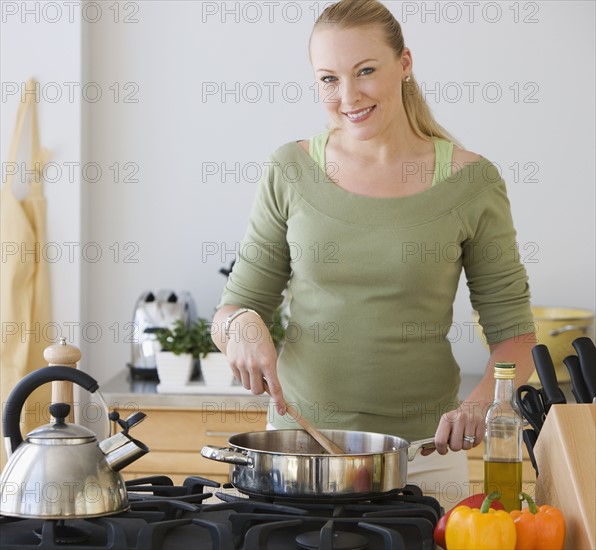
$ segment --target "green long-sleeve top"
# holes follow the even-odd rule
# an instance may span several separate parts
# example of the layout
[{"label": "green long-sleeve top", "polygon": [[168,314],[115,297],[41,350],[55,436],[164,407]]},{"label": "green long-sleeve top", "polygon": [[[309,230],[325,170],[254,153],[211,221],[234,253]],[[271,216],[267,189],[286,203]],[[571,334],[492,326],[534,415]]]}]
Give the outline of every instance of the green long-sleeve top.
[{"label": "green long-sleeve top", "polygon": [[[254,309],[269,323],[287,285],[290,316],[285,346],[278,359],[278,373],[286,400],[297,404],[305,418],[320,428],[356,430],[395,434],[410,440],[433,436],[442,414],[458,406],[459,368],[452,353],[450,339],[470,337],[470,326],[452,326],[452,307],[463,267],[473,308],[478,311],[489,344],[533,331],[527,275],[516,251],[515,234],[506,187],[495,166],[485,158],[463,167],[424,192],[400,198],[375,198],[355,194],[338,187],[297,142],[289,142],[270,155],[260,184],[240,251],[218,307],[231,304]],[[296,428],[292,422],[273,413],[272,422],[277,428]]]}]

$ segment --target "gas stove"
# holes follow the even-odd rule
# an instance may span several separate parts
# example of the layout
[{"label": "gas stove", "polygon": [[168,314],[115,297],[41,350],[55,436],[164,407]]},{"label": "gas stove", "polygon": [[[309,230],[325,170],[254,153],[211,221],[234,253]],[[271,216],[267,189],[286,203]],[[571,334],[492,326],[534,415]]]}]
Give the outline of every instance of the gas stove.
[{"label": "gas stove", "polygon": [[131,506],[129,511],[105,517],[81,520],[46,520],[0,517],[0,548],[7,550],[30,548],[43,549],[66,549],[159,550],[166,549],[187,550],[275,550],[310,549],[314,550],[383,549],[434,549],[433,530],[443,511],[435,498],[424,496],[417,486],[410,485],[382,500],[333,503],[257,499],[237,494],[230,485],[224,485],[199,477],[188,477],[181,486],[175,486],[167,476],[155,476],[126,481]]}]

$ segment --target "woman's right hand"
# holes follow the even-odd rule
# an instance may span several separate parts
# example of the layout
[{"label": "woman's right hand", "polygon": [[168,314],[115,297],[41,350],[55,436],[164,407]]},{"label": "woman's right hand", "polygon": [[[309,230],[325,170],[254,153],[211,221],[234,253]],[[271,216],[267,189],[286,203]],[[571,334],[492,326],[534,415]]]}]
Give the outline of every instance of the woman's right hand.
[{"label": "woman's right hand", "polygon": [[263,379],[266,379],[270,394],[275,404],[277,412],[282,416],[286,411],[286,404],[280,382],[277,375],[277,353],[269,332],[268,328],[260,317],[251,312],[247,312],[232,321],[229,331],[229,337],[225,347],[226,356],[235,378],[242,383],[243,387],[255,394],[260,394],[264,393]]}]

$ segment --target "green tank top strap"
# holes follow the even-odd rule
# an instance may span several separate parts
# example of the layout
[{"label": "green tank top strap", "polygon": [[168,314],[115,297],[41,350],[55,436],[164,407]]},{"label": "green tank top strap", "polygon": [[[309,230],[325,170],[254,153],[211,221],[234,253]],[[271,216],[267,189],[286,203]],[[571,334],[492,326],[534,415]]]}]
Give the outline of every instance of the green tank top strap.
[{"label": "green tank top strap", "polygon": [[309,153],[311,157],[319,166],[323,172],[327,172],[326,171],[325,148],[329,138],[329,131],[325,131],[312,137],[309,142]]},{"label": "green tank top strap", "polygon": [[[451,175],[452,171],[452,157],[454,144],[450,141],[434,137],[435,153],[435,170],[433,175],[432,186],[436,185]],[[309,156],[316,162],[323,172],[326,172],[326,161],[325,150],[329,137],[329,131],[325,131],[311,137],[309,141]]]},{"label": "green tank top strap", "polygon": [[454,143],[447,140],[435,137],[433,138],[435,145],[435,169],[432,182],[432,186],[434,186],[450,176],[452,172],[452,158]]}]

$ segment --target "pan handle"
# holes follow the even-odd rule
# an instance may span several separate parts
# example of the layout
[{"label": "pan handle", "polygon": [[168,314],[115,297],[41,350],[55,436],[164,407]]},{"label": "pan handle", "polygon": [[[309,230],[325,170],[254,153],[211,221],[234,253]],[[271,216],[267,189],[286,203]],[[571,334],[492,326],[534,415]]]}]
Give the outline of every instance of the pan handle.
[{"label": "pan handle", "polygon": [[408,461],[412,461],[420,450],[432,449],[436,448],[434,441],[434,436],[433,438],[429,438],[415,441],[411,442],[408,451]]},{"label": "pan handle", "polygon": [[232,448],[215,446],[209,445],[205,445],[201,451],[201,455],[205,458],[230,464],[244,466],[253,467],[253,459],[244,453],[236,451]]},{"label": "pan handle", "polygon": [[557,336],[566,332],[573,331],[580,331],[586,334],[590,326],[567,325],[549,331],[549,336]]}]

